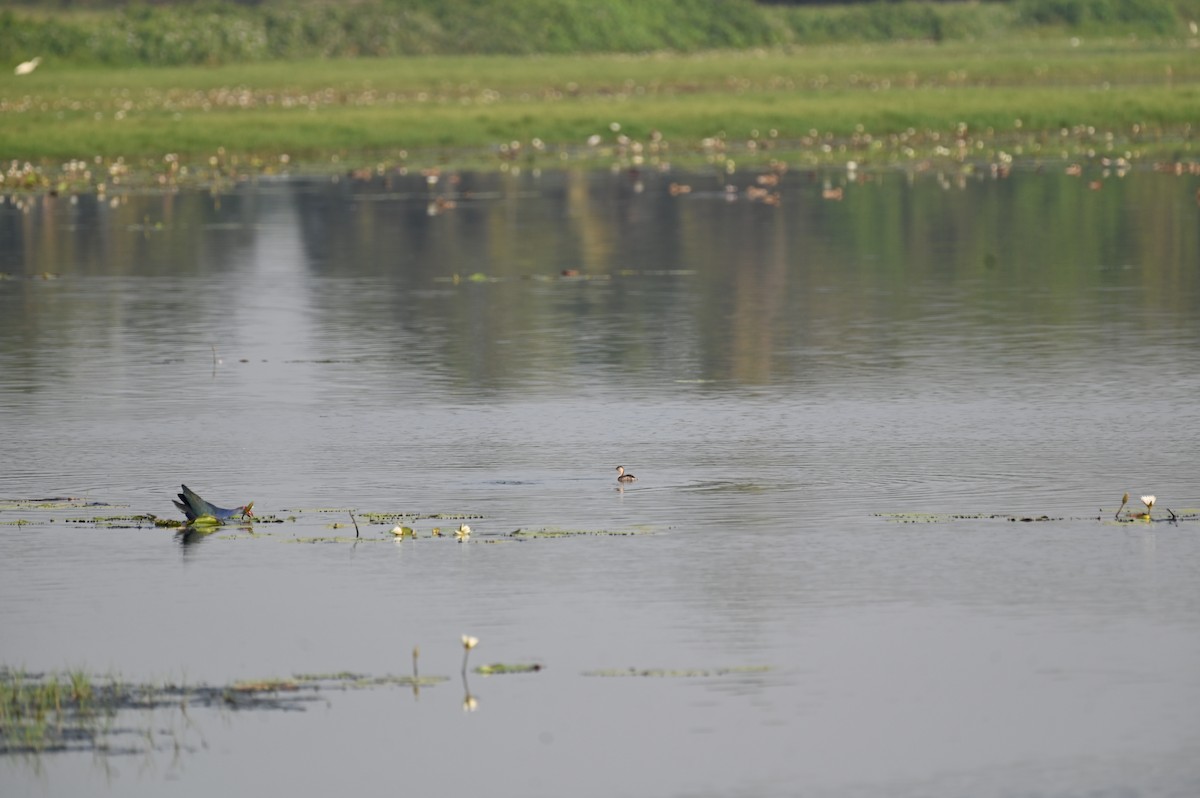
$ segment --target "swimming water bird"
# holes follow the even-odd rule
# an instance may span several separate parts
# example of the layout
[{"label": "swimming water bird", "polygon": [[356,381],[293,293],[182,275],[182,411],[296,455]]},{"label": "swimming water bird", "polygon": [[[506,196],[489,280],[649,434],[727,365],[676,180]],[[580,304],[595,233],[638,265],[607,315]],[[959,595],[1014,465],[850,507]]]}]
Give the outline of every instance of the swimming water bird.
[{"label": "swimming water bird", "polygon": [[637,477],[631,474],[626,474],[623,466],[617,466],[616,469],[618,473],[617,480],[618,482],[627,484],[636,481]]},{"label": "swimming water bird", "polygon": [[208,516],[220,521],[224,521],[237,516],[253,518],[253,502],[243,506],[230,509],[218,507],[204,500],[185,485],[181,485],[182,492],[178,496],[179,500],[172,500],[178,509],[184,513],[188,521],[192,522],[201,517]]},{"label": "swimming water bird", "polygon": [[28,75],[34,71],[40,63],[42,57],[38,56],[29,61],[23,62],[17,65],[14,70],[14,74],[18,76]]}]

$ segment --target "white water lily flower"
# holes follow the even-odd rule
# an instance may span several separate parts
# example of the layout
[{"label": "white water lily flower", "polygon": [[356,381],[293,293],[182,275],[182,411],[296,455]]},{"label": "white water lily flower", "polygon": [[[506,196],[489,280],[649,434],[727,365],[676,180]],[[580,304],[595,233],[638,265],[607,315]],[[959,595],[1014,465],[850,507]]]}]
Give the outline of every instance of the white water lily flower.
[{"label": "white water lily flower", "polygon": [[1152,495],[1146,495],[1140,497],[1142,502],[1147,506],[1147,510],[1151,510],[1156,500],[1156,496]]},{"label": "white water lily flower", "polygon": [[455,534],[456,538],[461,541],[469,538],[471,531],[470,525],[463,524],[456,530]]},{"label": "white water lily flower", "polygon": [[466,685],[466,678],[469,654],[470,652],[479,642],[478,638],[464,634],[461,639],[463,644],[464,652],[461,672],[464,680],[464,688]]}]

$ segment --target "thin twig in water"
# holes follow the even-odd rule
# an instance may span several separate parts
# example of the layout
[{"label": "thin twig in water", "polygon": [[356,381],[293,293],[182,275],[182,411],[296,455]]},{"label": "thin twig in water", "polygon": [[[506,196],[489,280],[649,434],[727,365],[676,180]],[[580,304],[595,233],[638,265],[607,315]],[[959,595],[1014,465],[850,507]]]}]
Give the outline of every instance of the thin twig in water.
[{"label": "thin twig in water", "polygon": [[1171,517],[1171,522],[1176,522],[1177,520],[1177,516],[1170,508],[1166,508]]},{"label": "thin twig in water", "polygon": [[356,532],[356,538],[360,538],[360,533],[359,528],[355,519],[352,511],[348,511],[355,528]]}]

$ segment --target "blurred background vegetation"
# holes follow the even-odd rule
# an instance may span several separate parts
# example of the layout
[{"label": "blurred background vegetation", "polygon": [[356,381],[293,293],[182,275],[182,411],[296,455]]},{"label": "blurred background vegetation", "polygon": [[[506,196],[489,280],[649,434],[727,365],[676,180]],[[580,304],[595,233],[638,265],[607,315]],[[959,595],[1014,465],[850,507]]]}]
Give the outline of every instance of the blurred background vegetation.
[{"label": "blurred background vegetation", "polygon": [[285,59],[447,54],[571,54],[791,47],[838,42],[980,40],[1029,35],[1096,35],[1150,38],[1195,39],[1200,0],[996,0],[992,2],[857,2],[822,4],[793,0],[372,0],[227,0],[162,0],[132,3],[119,0],[8,0],[0,11],[0,58],[14,64],[35,55],[66,63],[128,66],[243,63]]}]

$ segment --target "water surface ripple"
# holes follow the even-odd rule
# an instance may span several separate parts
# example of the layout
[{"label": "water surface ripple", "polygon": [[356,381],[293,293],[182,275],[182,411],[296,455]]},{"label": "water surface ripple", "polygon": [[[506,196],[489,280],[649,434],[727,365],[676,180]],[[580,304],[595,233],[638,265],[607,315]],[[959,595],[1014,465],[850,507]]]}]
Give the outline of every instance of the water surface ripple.
[{"label": "water surface ripple", "polygon": [[[329,693],[303,713],[191,711],[186,722],[162,716],[154,750],[133,758],[86,753],[0,758],[0,791],[7,795],[213,795],[264,783],[298,797],[337,791],[510,796],[1147,797],[1200,795],[1200,530],[1196,520],[1112,523],[1122,493],[1158,495],[1154,518],[1196,513],[1200,414],[1200,225],[1195,224],[1196,179],[1145,173],[1089,182],[1047,172],[953,182],[888,173],[848,184],[843,202],[827,202],[814,175],[785,174],[776,208],[746,198],[754,175],[616,173],[464,174],[432,186],[419,176],[248,184],[227,192],[38,199],[25,207],[0,203],[0,665],[45,672],[79,667],[132,679],[219,683],[301,673],[408,674],[416,644],[423,672],[453,677],[414,696],[406,687]],[[95,519],[149,513],[168,518],[181,481],[225,507],[246,503],[285,522],[184,540],[169,530]],[[481,638],[471,662],[541,662],[540,674],[460,680],[462,633]],[[397,542],[368,513],[401,513],[420,537]],[[469,522],[470,542],[431,535]],[[614,479],[617,464],[639,476],[624,489]],[[16,500],[74,497],[41,509]],[[353,545],[352,510],[365,537]]]}]

